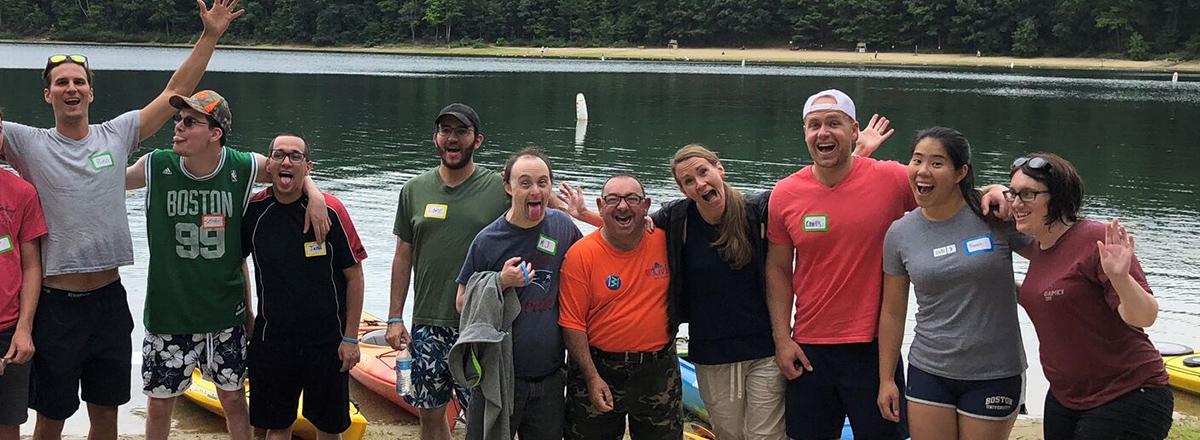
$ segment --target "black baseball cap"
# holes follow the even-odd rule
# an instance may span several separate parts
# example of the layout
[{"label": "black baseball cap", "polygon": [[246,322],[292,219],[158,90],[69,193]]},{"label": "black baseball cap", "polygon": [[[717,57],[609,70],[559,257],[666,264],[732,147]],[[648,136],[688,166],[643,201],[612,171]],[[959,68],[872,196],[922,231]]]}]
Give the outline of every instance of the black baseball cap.
[{"label": "black baseball cap", "polygon": [[460,103],[452,103],[442,109],[434,121],[435,125],[444,116],[449,115],[453,116],[466,126],[474,128],[476,133],[481,133],[478,114],[470,106]]}]

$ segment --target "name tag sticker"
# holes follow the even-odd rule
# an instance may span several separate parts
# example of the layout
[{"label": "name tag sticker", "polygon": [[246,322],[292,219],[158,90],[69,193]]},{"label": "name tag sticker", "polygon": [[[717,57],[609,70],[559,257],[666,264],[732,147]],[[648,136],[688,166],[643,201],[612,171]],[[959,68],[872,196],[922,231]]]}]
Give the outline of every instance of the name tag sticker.
[{"label": "name tag sticker", "polygon": [[990,235],[986,235],[978,237],[964,240],[964,247],[967,255],[974,255],[980,253],[985,253],[992,252],[994,249],[993,243]]},{"label": "name tag sticker", "polygon": [[7,235],[5,236],[0,236],[0,254],[3,254],[12,251],[14,248],[12,237]]},{"label": "name tag sticker", "polygon": [[812,214],[803,216],[803,230],[806,232],[823,232],[828,231],[829,223],[827,214]]},{"label": "name tag sticker", "polygon": [[204,230],[214,230],[225,229],[225,217],[221,214],[208,214],[203,216],[201,225]]},{"label": "name tag sticker", "polygon": [[552,256],[556,255],[557,241],[543,234],[539,234],[539,238],[537,244],[537,250]]},{"label": "name tag sticker", "polygon": [[98,171],[107,168],[113,167],[115,164],[112,155],[108,152],[101,152],[95,154],[90,157],[91,164],[94,170]]},{"label": "name tag sticker", "polygon": [[308,257],[324,256],[328,254],[324,243],[318,244],[316,241],[304,243],[305,256]]},{"label": "name tag sticker", "polygon": [[957,250],[956,245],[953,244],[933,249],[933,256],[936,258],[955,253]]},{"label": "name tag sticker", "polygon": [[427,204],[424,210],[424,217],[428,218],[444,220],[447,218],[448,205],[444,204],[434,204]]}]

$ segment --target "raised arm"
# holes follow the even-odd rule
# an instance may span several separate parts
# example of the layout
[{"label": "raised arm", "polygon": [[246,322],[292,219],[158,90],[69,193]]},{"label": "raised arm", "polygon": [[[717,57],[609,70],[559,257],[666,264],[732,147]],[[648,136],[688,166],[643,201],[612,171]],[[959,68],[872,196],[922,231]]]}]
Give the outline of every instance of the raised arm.
[{"label": "raised arm", "polygon": [[890,125],[890,120],[877,114],[874,114],[865,128],[859,134],[858,140],[853,155],[864,157],[869,157],[885,142],[894,135],[895,129],[889,129]]},{"label": "raised arm", "polygon": [[169,98],[174,95],[190,95],[198,84],[211,58],[218,40],[226,31],[232,21],[244,14],[245,10],[235,10],[239,0],[213,0],[213,7],[206,7],[205,0],[196,0],[204,29],[193,50],[172,76],[162,93],[155,98],[140,111],[140,123],[139,140],[143,141],[155,134],[176,111],[169,103]]},{"label": "raised arm", "polygon": [[1096,241],[1102,268],[1112,284],[1120,300],[1117,310],[1121,318],[1129,325],[1140,328],[1150,327],[1156,320],[1158,311],[1158,301],[1137,281],[1131,273],[1134,251],[1134,239],[1120,223],[1115,217],[1106,227],[1105,242]]},{"label": "raised arm", "polygon": [[146,170],[148,159],[151,153],[148,153],[139,158],[136,163],[126,168],[125,190],[133,190],[143,188],[147,185],[146,176]]}]

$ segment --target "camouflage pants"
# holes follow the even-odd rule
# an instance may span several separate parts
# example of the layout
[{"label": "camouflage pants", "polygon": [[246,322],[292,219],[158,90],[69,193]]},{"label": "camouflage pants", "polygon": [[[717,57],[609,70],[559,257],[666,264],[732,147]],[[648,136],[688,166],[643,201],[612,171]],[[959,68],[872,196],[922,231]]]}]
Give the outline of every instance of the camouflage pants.
[{"label": "camouflage pants", "polygon": [[678,360],[673,351],[669,355],[658,359],[647,359],[639,363],[598,358],[593,354],[593,362],[600,376],[608,385],[613,396],[614,410],[606,413],[601,413],[591,404],[586,383],[577,364],[571,361],[568,370],[565,440],[604,440],[621,439],[625,433],[626,416],[628,420],[630,437],[635,440],[646,440],[678,439],[682,437],[682,389]]}]

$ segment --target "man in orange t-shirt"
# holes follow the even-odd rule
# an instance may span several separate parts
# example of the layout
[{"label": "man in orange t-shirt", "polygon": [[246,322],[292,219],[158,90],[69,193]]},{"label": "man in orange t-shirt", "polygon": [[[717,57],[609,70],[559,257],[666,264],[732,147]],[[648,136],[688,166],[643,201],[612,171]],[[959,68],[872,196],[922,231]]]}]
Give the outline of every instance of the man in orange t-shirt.
[{"label": "man in orange t-shirt", "polygon": [[603,220],[603,228],[579,240],[567,252],[560,274],[560,323],[571,360],[568,371],[565,439],[620,439],[626,431],[626,415],[629,420],[629,433],[634,440],[677,438],[682,436],[681,381],[674,345],[668,332],[668,289],[669,275],[664,231],[645,232],[645,217],[650,204],[639,181],[631,176],[619,175],[609,179],[597,204]]}]

